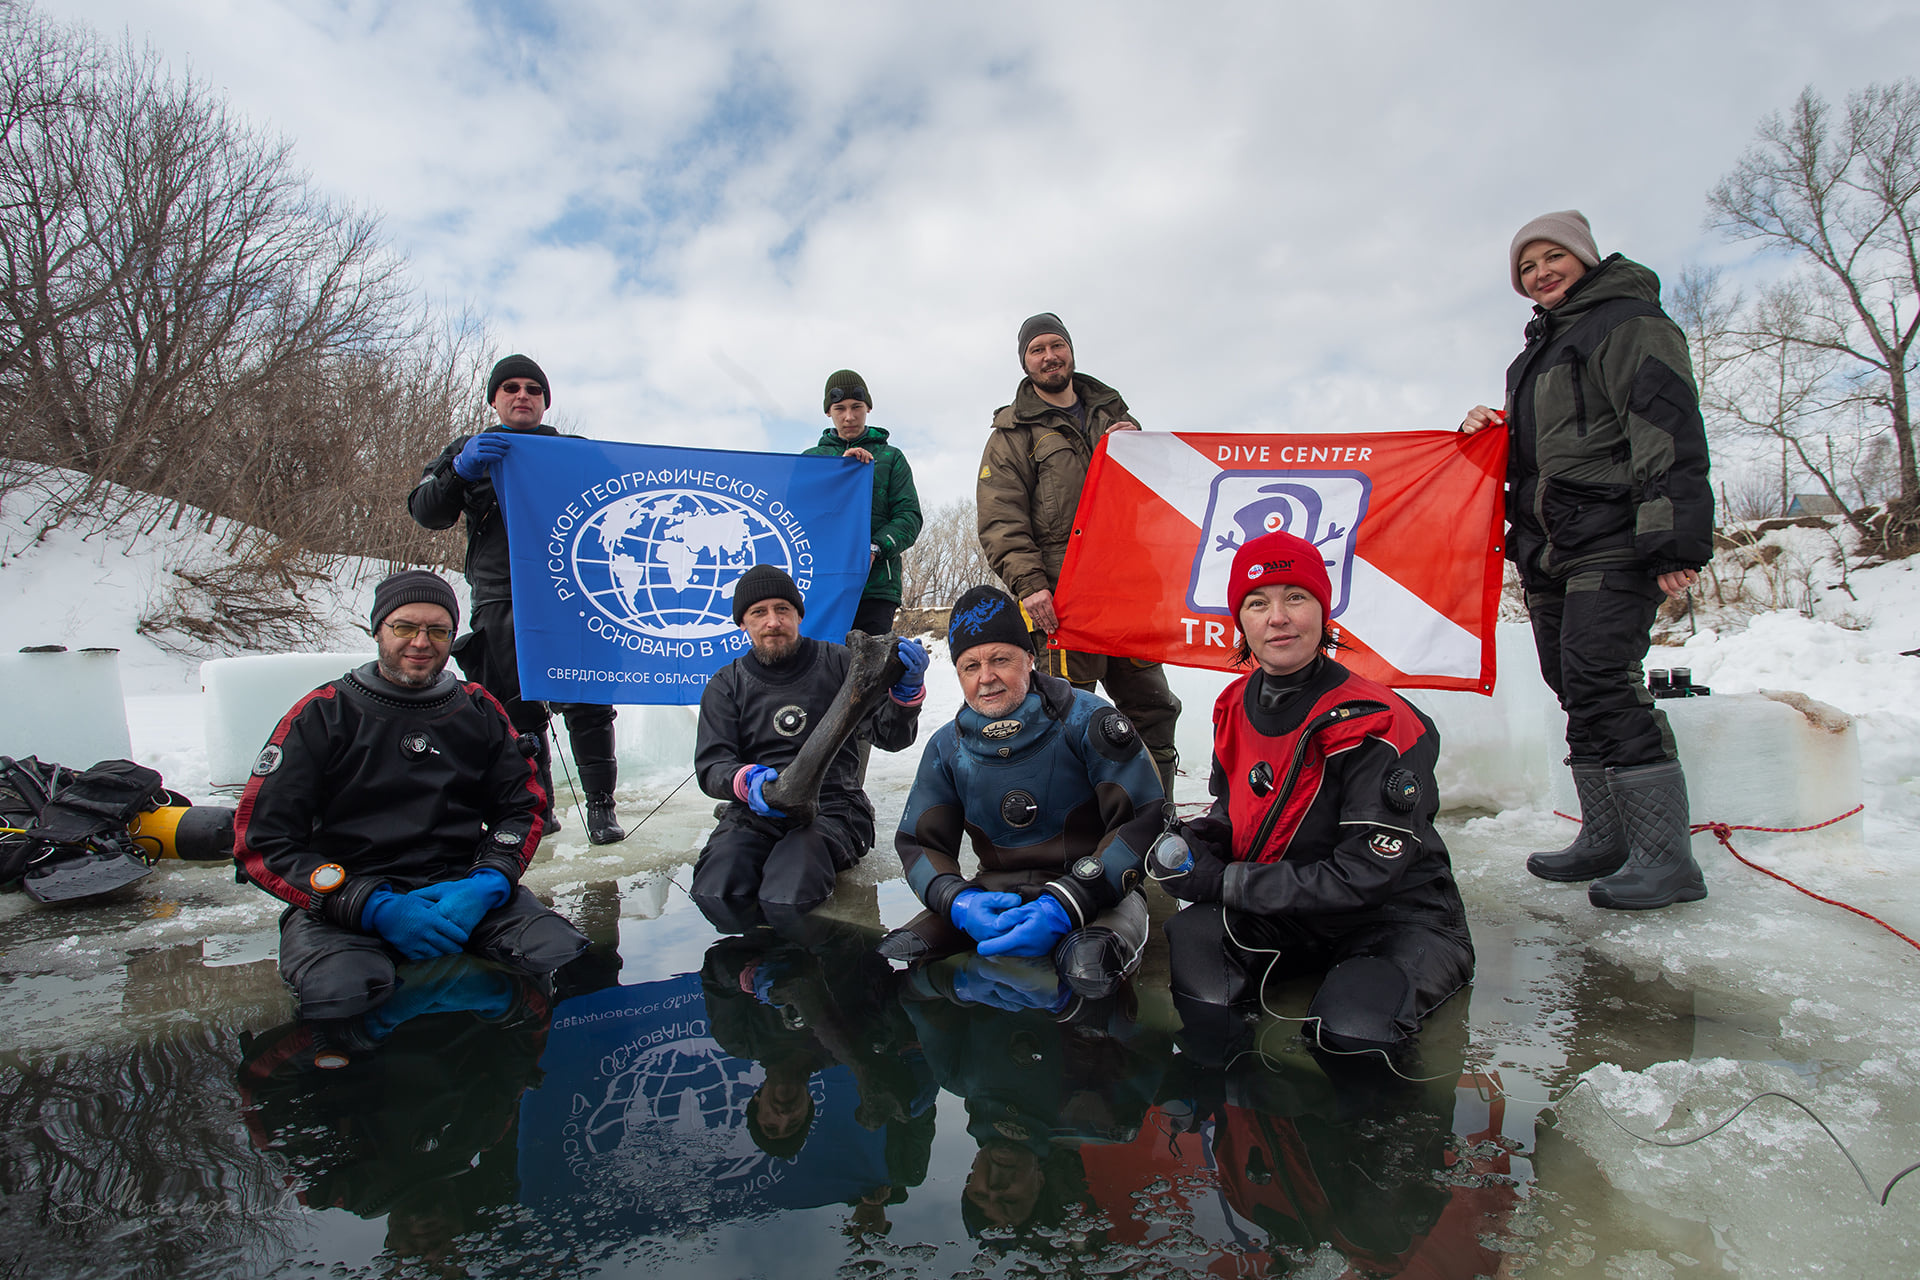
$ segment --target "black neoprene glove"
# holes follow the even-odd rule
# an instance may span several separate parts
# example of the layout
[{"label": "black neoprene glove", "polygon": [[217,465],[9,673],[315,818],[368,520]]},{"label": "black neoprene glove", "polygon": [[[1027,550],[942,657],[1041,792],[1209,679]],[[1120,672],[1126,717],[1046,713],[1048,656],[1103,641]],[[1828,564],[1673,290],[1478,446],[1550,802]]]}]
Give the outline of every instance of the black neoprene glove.
[{"label": "black neoprene glove", "polygon": [[1183,873],[1162,878],[1159,883],[1173,897],[1190,903],[1209,903],[1221,900],[1226,862],[1214,853],[1206,843],[1193,841],[1189,836],[1189,846],[1192,857],[1192,866]]}]

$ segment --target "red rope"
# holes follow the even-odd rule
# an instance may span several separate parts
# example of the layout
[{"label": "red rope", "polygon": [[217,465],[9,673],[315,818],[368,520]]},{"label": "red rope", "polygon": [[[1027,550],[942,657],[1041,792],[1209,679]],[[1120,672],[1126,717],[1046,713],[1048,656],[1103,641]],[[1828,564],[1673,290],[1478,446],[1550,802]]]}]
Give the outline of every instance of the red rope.
[{"label": "red rope", "polygon": [[[1817,901],[1846,910],[1878,925],[1920,951],[1920,943],[1872,914],[1843,902],[1814,892],[1778,873],[1751,861],[1731,845],[1730,833],[1739,830],[1772,833],[1801,833],[1814,831],[1836,824],[1862,812],[1865,804],[1859,804],[1844,813],[1820,823],[1801,827],[1783,828],[1713,822],[1692,824],[1690,834],[1712,833],[1728,852],[1743,864],[1788,886]],[[1556,810],[1554,815],[1579,823],[1580,819]]]}]

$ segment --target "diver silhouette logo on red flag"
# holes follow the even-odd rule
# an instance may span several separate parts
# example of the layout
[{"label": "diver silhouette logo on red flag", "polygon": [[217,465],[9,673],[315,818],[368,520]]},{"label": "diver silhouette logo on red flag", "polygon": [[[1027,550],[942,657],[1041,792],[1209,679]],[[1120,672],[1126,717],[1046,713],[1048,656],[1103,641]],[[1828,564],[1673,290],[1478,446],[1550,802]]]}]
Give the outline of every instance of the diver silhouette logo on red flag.
[{"label": "diver silhouette logo on red flag", "polygon": [[1226,616],[1228,611],[1227,577],[1235,554],[1246,541],[1277,531],[1291,532],[1321,550],[1333,588],[1332,613],[1336,619],[1344,611],[1351,580],[1354,535],[1365,513],[1370,487],[1365,474],[1297,471],[1219,472],[1213,481],[1188,591],[1188,603],[1195,611]]}]

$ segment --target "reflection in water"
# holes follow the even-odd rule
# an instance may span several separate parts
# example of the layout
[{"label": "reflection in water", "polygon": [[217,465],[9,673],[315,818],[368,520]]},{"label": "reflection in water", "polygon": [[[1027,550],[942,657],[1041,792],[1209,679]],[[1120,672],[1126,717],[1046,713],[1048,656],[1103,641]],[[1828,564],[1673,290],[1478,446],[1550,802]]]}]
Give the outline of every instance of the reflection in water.
[{"label": "reflection in water", "polygon": [[543,983],[462,953],[401,968],[398,994],[378,1008],[345,1024],[292,1023],[241,1041],[245,1060],[236,1076],[247,1122],[259,1147],[287,1165],[302,1204],[314,1209],[342,1208],[363,1218],[387,1217],[386,1245],[397,1258],[420,1258],[437,1267],[457,1260],[455,1237],[481,1226],[488,1211],[518,1200],[519,1186],[515,1134],[522,1095],[540,1081],[539,1061],[553,1013]]},{"label": "reflection in water", "polygon": [[[968,1133],[980,1147],[967,1176],[960,1212],[971,1236],[997,1227],[996,1240],[1020,1240],[1033,1248],[1076,1209],[1092,1211],[1081,1152],[1087,1144],[1123,1143],[1135,1138],[1167,1062],[1168,1039],[1133,1022],[1129,989],[1099,1002],[1066,1001],[1050,962],[997,961],[972,955],[952,966],[950,982],[938,976],[944,965],[918,975],[906,989],[908,1011],[941,1087],[964,1098]],[[1008,991],[1036,992],[1023,1009],[1009,1009]],[[991,999],[977,1002],[962,993],[984,987]]]},{"label": "reflection in water", "polygon": [[[1532,1181],[1536,1107],[1499,1097],[1500,1071],[1466,1067],[1470,1006],[1478,1057],[1499,1056],[1517,1091],[1545,1095],[1596,1059],[1636,1064],[1687,1055],[1697,1032],[1691,993],[1526,935],[1489,948],[1476,990],[1435,1015],[1396,1075],[1376,1057],[1322,1054],[1278,1016],[1254,1028],[1253,1049],[1220,1068],[1178,1049],[1164,999],[1077,1001],[1046,964],[969,957],[901,974],[873,955],[879,914],[870,896],[849,895],[848,911],[715,939],[681,898],[619,955],[620,894],[612,884],[587,884],[568,906],[595,945],[552,979],[525,978],[466,956],[409,968],[397,999],[363,1019],[244,1035],[237,1026],[269,1026],[290,1007],[270,964],[209,968],[189,949],[134,958],[125,983],[127,1014],[155,1022],[193,1004],[225,1013],[170,1022],[141,1042],[0,1064],[0,1189],[7,1228],[0,1275],[198,1275],[369,1269],[454,1274],[829,1275],[849,1263],[903,1277],[957,1274],[1474,1275],[1566,1261],[1547,1232],[1564,1203]],[[1307,991],[1273,986],[1268,1002],[1279,1013],[1303,1014]],[[671,975],[620,987],[634,972]]]}]

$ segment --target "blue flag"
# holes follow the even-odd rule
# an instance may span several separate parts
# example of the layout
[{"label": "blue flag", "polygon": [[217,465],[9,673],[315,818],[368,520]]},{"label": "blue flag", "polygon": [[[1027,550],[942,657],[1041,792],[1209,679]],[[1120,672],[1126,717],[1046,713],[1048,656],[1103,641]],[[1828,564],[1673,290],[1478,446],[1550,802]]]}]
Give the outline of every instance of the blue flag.
[{"label": "blue flag", "polygon": [[774,1159],[756,1146],[747,1124],[747,1103],[766,1078],[762,1064],[730,1055],[713,1036],[698,973],[604,990],[557,1005],[541,1063],[542,1081],[522,1098],[518,1131],[521,1202],[546,1217],[585,1219],[599,1236],[679,1234],[694,1225],[763,1220],[770,1211],[847,1202],[892,1182],[886,1159],[887,1132],[857,1123],[861,1093],[848,1066],[833,1064],[810,1074],[807,1086],[816,1110],[803,1149],[792,1159]]},{"label": "blue flag", "polygon": [[769,563],[792,575],[806,602],[802,634],[839,642],[850,625],[868,574],[872,471],[849,459],[613,443],[566,437],[512,436],[512,447],[492,471],[509,539],[516,640],[522,695],[531,700],[612,704],[697,704],[710,675],[750,647],[732,616],[733,587],[749,567]]}]

